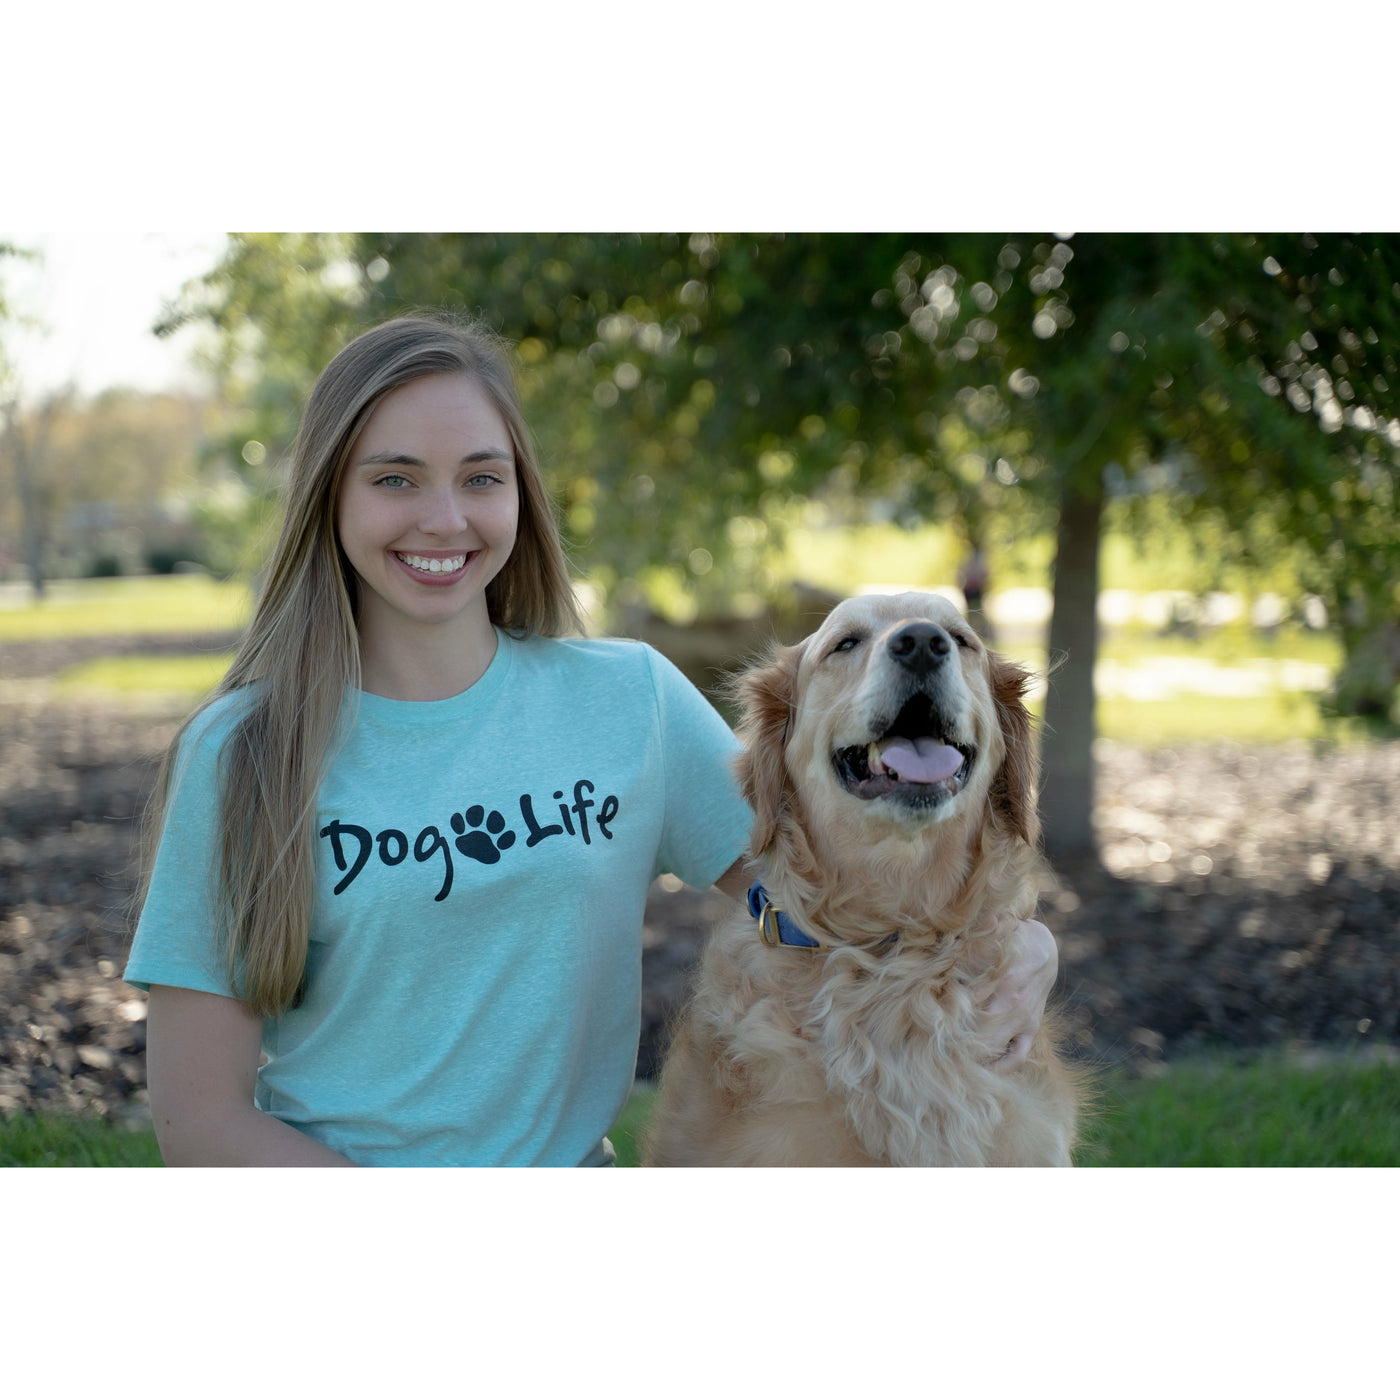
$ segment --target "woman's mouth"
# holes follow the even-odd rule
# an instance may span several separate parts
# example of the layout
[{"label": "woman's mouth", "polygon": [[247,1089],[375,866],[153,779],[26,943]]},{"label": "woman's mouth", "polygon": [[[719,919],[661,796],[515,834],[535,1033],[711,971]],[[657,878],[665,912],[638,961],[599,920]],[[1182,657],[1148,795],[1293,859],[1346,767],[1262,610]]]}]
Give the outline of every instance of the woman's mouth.
[{"label": "woman's mouth", "polygon": [[455,574],[465,568],[470,554],[450,554],[446,557],[434,557],[427,554],[400,554],[396,549],[392,556],[421,574]]},{"label": "woman's mouth", "polygon": [[466,572],[466,567],[476,556],[475,550],[459,554],[409,554],[397,549],[392,554],[414,579],[424,584],[452,584]]}]

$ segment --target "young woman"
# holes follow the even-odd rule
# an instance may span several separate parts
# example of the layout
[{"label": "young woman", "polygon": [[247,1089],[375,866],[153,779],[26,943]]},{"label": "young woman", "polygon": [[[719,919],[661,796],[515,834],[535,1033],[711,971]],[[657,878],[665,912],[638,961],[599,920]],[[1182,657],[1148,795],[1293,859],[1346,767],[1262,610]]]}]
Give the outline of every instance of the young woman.
[{"label": "young woman", "polygon": [[[581,639],[562,547],[503,346],[479,327],[414,316],[385,323],[354,340],[326,368],[309,399],[293,458],[284,523],[247,637],[223,683],[170,746],[150,818],[155,845],[126,979],[149,990],[148,1083],[157,1136],[168,1164],[291,1165],[604,1164],[612,1158],[605,1136],[630,1087],[639,1029],[642,920],[648,886],[662,872],[742,898],[748,814],[727,770],[736,741],[710,705],[655,651],[634,642]],[[1019,961],[987,1009],[1005,1027],[1012,1073],[1037,1025],[1056,967],[1053,941],[1041,924],[1022,925]]]}]

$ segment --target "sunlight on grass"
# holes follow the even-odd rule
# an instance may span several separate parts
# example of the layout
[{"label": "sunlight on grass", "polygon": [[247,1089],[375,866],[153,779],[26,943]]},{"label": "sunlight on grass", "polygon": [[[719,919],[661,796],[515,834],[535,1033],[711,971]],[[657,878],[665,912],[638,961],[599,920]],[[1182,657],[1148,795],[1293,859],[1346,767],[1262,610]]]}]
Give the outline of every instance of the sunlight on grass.
[{"label": "sunlight on grass", "polygon": [[1242,698],[1183,694],[1160,700],[1135,700],[1119,696],[1099,697],[1096,708],[1099,735],[1126,744],[1151,747],[1183,742],[1230,741],[1240,743],[1283,743],[1294,739],[1346,743],[1367,741],[1372,737],[1362,722],[1325,717],[1313,696],[1300,692],[1283,692],[1258,697]]},{"label": "sunlight on grass", "polygon": [[251,609],[251,593],[245,581],[221,582],[203,575],[190,574],[136,578],[52,583],[47,597],[38,604],[26,597],[0,604],[0,641],[64,637],[235,631],[246,623]]},{"label": "sunlight on grass", "polygon": [[148,656],[134,655],[103,657],[67,668],[55,677],[54,692],[63,699],[155,697],[196,700],[209,693],[223,677],[233,659],[232,651],[203,655],[179,656]]}]

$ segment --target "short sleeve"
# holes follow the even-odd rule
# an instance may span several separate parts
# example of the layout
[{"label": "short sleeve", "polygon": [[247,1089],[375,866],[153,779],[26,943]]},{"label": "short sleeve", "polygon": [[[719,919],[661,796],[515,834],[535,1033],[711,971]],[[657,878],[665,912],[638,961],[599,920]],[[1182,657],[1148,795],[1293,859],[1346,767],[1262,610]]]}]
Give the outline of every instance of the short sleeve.
[{"label": "short sleeve", "polygon": [[219,765],[221,741],[230,726],[205,722],[202,715],[183,735],[171,773],[163,824],[147,893],[124,974],[125,981],[145,990],[157,983],[230,996],[234,995],[218,946],[213,904],[218,860]]},{"label": "short sleeve", "polygon": [[733,761],[742,748],[727,724],[705,697],[663,655],[646,648],[657,700],[664,769],[665,798],[663,830],[654,874],[673,873],[696,889],[707,889],[746,851],[752,817],[733,772]]}]

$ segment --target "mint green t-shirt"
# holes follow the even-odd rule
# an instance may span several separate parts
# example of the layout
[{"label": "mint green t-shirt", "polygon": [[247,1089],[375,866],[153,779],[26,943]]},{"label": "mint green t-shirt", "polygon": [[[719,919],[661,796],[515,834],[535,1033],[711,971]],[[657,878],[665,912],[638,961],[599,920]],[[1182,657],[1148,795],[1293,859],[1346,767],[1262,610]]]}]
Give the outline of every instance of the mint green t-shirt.
[{"label": "mint green t-shirt", "polygon": [[[720,716],[668,661],[643,644],[624,641],[513,639],[499,631],[497,655],[476,685],[447,701],[407,703],[360,692],[354,727],[335,758],[318,797],[317,896],[302,1004],[265,1024],[256,1105],[363,1165],[572,1165],[602,1161],[602,1140],[629,1091],[640,1029],[641,939],[645,899],[653,878],[666,871],[705,889],[744,851],[750,817],[728,767],[738,744]],[[182,742],[152,879],[125,975],[137,987],[162,984],[232,995],[213,934],[219,750],[244,707],[236,695],[209,707]]]}]

